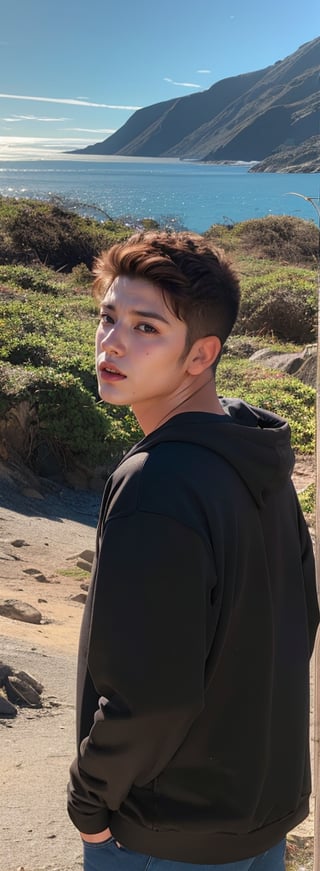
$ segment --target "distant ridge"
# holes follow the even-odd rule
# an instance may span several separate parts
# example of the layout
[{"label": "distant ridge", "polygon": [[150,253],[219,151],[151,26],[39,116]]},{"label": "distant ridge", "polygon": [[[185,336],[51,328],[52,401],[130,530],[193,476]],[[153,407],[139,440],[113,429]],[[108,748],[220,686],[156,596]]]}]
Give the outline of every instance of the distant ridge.
[{"label": "distant ridge", "polygon": [[264,69],[224,79],[211,86],[208,90],[155,104],[136,111],[119,130],[102,142],[71,152],[76,154],[116,155],[148,157],[172,157],[212,162],[228,161],[264,161],[279,150],[289,148],[292,162],[295,148],[299,146],[301,168],[301,147],[304,141],[319,135],[320,103],[319,83],[320,65],[320,37],[317,37],[284,59]]}]

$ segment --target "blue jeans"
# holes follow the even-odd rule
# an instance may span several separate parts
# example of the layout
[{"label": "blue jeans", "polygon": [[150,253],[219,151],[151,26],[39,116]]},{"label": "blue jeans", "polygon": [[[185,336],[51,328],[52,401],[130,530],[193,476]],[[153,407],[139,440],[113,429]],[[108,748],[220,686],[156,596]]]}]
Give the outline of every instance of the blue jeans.
[{"label": "blue jeans", "polygon": [[255,857],[225,864],[192,864],[184,862],[156,858],[129,850],[125,847],[117,847],[114,837],[100,844],[84,844],[84,871],[285,871],[285,839],[266,852]]}]

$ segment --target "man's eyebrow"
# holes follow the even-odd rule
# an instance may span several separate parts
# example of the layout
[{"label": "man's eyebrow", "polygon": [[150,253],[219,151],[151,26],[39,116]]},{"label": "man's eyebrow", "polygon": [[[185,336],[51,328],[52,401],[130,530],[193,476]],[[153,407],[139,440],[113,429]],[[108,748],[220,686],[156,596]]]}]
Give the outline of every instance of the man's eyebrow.
[{"label": "man's eyebrow", "polygon": [[[169,321],[165,317],[159,313],[150,311],[134,310],[130,310],[128,314],[158,320],[168,325],[169,325]],[[114,312],[116,311],[116,307],[113,304],[105,302],[101,302],[101,308],[108,309]]]}]

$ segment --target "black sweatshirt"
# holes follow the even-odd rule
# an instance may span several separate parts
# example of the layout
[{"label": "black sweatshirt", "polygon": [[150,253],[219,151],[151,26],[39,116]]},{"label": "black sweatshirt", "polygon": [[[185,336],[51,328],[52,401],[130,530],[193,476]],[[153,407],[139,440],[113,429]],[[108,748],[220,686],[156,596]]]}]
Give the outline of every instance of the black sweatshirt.
[{"label": "black sweatshirt", "polygon": [[293,464],[289,426],[276,416],[236,400],[223,400],[227,414],[179,413],[140,442],[122,461],[106,485],[98,526],[97,556],[81,631],[78,672],[78,755],[71,768],[68,808],[71,819],[83,833],[97,833],[109,826],[119,843],[141,853],[179,861],[210,864],[231,862],[253,856],[270,848],[307,815],[310,786],[309,745],[309,657],[313,647],[318,618],[312,545],[290,477]]}]

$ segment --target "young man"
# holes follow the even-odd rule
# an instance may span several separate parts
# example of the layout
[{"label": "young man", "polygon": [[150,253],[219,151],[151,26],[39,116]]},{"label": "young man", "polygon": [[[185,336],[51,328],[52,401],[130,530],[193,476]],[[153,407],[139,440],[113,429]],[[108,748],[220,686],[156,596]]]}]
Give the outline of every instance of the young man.
[{"label": "young man", "polygon": [[284,871],[284,836],[307,815],[310,780],[308,739],[309,665],[318,619],[312,546],[290,477],[293,465],[289,426],[276,416],[236,400],[219,399],[215,387],[215,368],[223,345],[236,319],[239,301],[239,282],[222,252],[211,248],[202,238],[188,234],[145,233],[136,235],[105,253],[97,263],[95,288],[102,305],[96,343],[97,375],[101,399],[112,404],[131,406],[146,436],[122,461],[108,482],[103,497],[97,537],[97,555],[81,633],[78,675],[78,755],[71,768],[68,811],[84,840],[85,871],[114,871],[121,866],[129,871],[181,871],[190,868],[232,871]]}]

